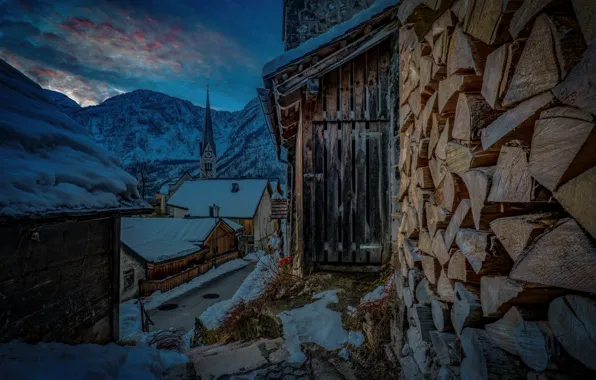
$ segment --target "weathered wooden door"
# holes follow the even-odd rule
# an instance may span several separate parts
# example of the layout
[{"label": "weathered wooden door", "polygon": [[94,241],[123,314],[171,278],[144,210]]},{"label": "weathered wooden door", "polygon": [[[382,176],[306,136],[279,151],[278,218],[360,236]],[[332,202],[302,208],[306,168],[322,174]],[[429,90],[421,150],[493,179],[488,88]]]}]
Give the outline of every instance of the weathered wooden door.
[{"label": "weathered wooden door", "polygon": [[305,119],[303,132],[304,208],[304,249],[314,263],[343,264],[380,264],[383,260],[383,247],[388,242],[390,213],[389,194],[389,128],[387,98],[389,83],[389,48],[385,42],[322,77],[321,94]]}]

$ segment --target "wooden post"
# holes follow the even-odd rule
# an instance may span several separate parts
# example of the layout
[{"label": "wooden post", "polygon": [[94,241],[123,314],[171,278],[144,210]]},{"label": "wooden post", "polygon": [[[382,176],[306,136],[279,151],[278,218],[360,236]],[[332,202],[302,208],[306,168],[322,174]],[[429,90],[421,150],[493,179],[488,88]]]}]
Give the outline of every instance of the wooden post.
[{"label": "wooden post", "polygon": [[112,338],[115,342],[119,340],[119,316],[120,294],[121,268],[120,270],[120,252],[121,218],[117,216],[113,218],[113,229],[112,234],[113,238],[112,245],[112,254],[111,258],[112,262],[112,282],[111,286],[112,320]]}]

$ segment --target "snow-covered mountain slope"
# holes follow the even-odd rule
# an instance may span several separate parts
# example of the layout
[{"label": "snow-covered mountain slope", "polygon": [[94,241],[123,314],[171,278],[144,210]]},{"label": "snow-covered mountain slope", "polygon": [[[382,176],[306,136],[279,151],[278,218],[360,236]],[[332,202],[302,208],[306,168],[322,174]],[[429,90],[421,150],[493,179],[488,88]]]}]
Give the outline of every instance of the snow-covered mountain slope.
[{"label": "snow-covered mountain slope", "polygon": [[80,109],[81,108],[78,103],[77,103],[66,95],[59,92],[54,91],[46,89],[43,89],[43,91],[47,97],[51,99],[64,113],[70,114]]},{"label": "snow-covered mountain slope", "polygon": [[[205,109],[183,100],[160,93],[146,90],[139,90],[109,98],[99,105],[76,109],[64,110],[74,119],[87,128],[96,141],[118,156],[129,170],[135,162],[152,162],[146,195],[153,195],[158,189],[160,184],[169,180],[175,179],[187,171],[197,175],[199,168],[199,148],[202,135]],[[218,155],[218,177],[284,177],[284,167],[277,161],[274,148],[268,133],[263,115],[258,101],[254,99],[243,110],[233,112],[211,110]]]}]

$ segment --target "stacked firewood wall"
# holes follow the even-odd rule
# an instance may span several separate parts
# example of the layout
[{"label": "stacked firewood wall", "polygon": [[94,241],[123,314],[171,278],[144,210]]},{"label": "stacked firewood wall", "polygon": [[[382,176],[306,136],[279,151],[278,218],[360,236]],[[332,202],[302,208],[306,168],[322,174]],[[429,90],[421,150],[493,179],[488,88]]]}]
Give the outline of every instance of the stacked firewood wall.
[{"label": "stacked firewood wall", "polygon": [[596,376],[596,128],[596,1],[586,0],[412,0],[403,0],[398,13],[403,24],[399,37],[400,70],[399,155],[400,188],[397,197],[400,207],[397,241],[397,290],[406,307],[408,324],[400,360],[405,378],[431,377],[477,379],[548,379],[561,375],[584,378]]}]

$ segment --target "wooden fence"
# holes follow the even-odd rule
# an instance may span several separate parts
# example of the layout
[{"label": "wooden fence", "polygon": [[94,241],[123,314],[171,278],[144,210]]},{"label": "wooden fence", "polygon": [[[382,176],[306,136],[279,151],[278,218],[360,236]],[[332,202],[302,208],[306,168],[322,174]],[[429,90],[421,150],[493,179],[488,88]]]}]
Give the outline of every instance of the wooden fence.
[{"label": "wooden fence", "polygon": [[[213,261],[209,261],[209,262],[190,268],[177,274],[161,280],[142,280],[139,285],[139,297],[145,297],[153,293],[158,290],[164,292],[168,291],[176,287],[193,279],[198,276],[207,272],[214,267]],[[241,257],[241,251],[236,251],[231,253],[217,257],[216,260],[215,266],[221,265],[227,262]]]}]

